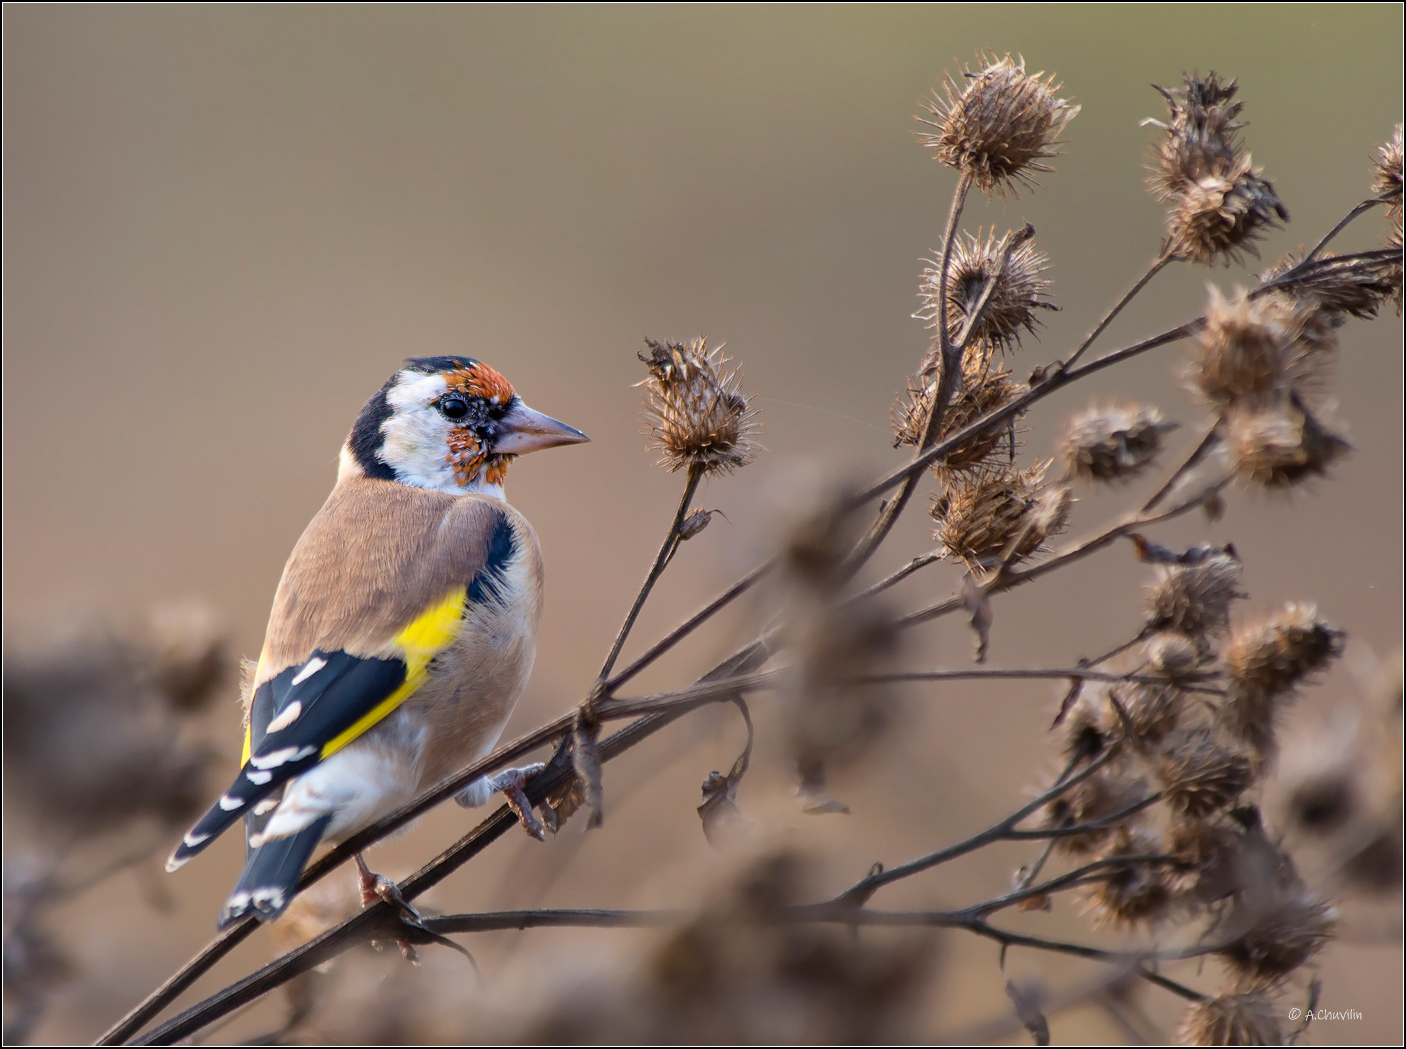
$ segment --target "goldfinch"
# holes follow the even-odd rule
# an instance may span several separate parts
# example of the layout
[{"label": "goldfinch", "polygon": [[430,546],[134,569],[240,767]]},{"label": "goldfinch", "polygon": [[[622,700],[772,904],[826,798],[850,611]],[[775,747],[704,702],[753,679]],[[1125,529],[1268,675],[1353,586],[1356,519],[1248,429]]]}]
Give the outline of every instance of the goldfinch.
[{"label": "goldfinch", "polygon": [[[242,816],[246,823],[247,864],[219,919],[221,928],[251,912],[267,922],[290,904],[300,874],[318,843],[344,840],[493,748],[530,674],[542,601],[542,560],[531,524],[504,500],[504,475],[517,454],[589,440],[582,432],[527,407],[504,377],[484,363],[460,355],[409,359],[363,407],[341,452],[336,485],[293,549],[278,585],[263,646],[246,704],[242,768],[231,786],[185,836],[166,864],[174,871]],[[519,790],[523,769],[471,784],[459,797],[461,804],[483,804],[495,790]],[[394,890],[367,870],[358,856],[364,899]]]}]

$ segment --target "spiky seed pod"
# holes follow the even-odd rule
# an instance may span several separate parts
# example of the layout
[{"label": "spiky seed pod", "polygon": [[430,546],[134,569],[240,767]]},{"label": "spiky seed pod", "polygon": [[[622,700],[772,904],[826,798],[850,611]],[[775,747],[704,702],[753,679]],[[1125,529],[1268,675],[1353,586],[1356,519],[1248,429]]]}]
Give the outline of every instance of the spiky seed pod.
[{"label": "spiky seed pod", "polygon": [[1179,681],[1194,673],[1200,665],[1201,657],[1196,645],[1191,639],[1176,633],[1163,632],[1155,634],[1144,643],[1148,671],[1166,678],[1170,681]]},{"label": "spiky seed pod", "polygon": [[1212,286],[1203,330],[1187,375],[1193,389],[1200,393],[1211,409],[1221,412],[1235,405],[1279,403],[1293,389],[1312,391],[1323,382],[1335,346],[1330,327],[1321,323],[1315,301],[1295,299],[1279,291],[1252,297],[1240,288],[1229,298]]},{"label": "spiky seed pod", "polygon": [[1229,684],[1228,697],[1219,712],[1222,724],[1263,756],[1272,753],[1276,718],[1281,706],[1297,687],[1341,655],[1346,634],[1317,618],[1317,609],[1313,604],[1291,603],[1264,622],[1235,631],[1224,657]]},{"label": "spiky seed pod", "polygon": [[1195,565],[1160,565],[1156,567],[1154,581],[1144,592],[1144,606],[1147,626],[1152,629],[1179,633],[1198,642],[1206,636],[1220,634],[1228,628],[1230,601],[1245,596],[1238,585],[1242,567],[1237,558],[1219,553]]},{"label": "spiky seed pod", "polygon": [[1113,687],[1110,694],[1117,702],[1127,719],[1127,729],[1139,743],[1155,745],[1175,728],[1184,708],[1185,694],[1172,684],[1122,683]]},{"label": "spiky seed pod", "polygon": [[649,353],[639,355],[650,373],[644,384],[649,395],[643,420],[652,445],[664,452],[659,464],[673,471],[686,466],[710,473],[727,472],[751,463],[755,453],[754,439],[759,429],[754,410],[740,392],[741,370],[728,370],[729,359],[721,355],[721,347],[709,351],[705,337],[683,343],[646,340]]},{"label": "spiky seed pod", "polygon": [[1154,459],[1161,449],[1163,436],[1177,426],[1163,421],[1158,408],[1119,401],[1106,404],[1095,403],[1069,419],[1060,446],[1060,457],[1067,474],[1101,482],[1131,479],[1143,471]]},{"label": "spiky seed pod", "polygon": [[[944,412],[939,439],[944,439],[1023,394],[1027,388],[1013,380],[1009,370],[992,368],[976,354],[969,354],[964,363],[963,383]],[[920,375],[907,379],[905,392],[899,395],[891,409],[890,416],[895,434],[894,446],[916,445],[921,437],[937,386],[937,378],[928,379]],[[946,470],[970,470],[989,462],[998,449],[1014,437],[1011,425],[1000,425],[967,441],[943,457],[939,465]]]},{"label": "spiky seed pod", "polygon": [[1179,1043],[1192,1046],[1285,1046],[1284,1035],[1280,1027],[1277,1009],[1267,994],[1262,991],[1251,991],[1204,999],[1189,1006],[1178,1029]]},{"label": "spiky seed pod", "polygon": [[[1306,270],[1289,285],[1284,286],[1287,293],[1299,300],[1308,299],[1317,305],[1322,321],[1319,326],[1329,339],[1336,327],[1348,316],[1364,319],[1374,318],[1384,302],[1393,297],[1400,283],[1400,261],[1396,259],[1341,259],[1333,252],[1322,252]],[[1259,278],[1264,283],[1279,279],[1303,263],[1302,253],[1289,252]]]},{"label": "spiky seed pod", "polygon": [[1176,257],[1207,265],[1220,261],[1230,264],[1243,251],[1254,252],[1253,244],[1265,227],[1288,220],[1288,212],[1269,182],[1263,179],[1238,140],[1241,123],[1235,122],[1243,104],[1234,100],[1237,83],[1223,83],[1214,71],[1204,79],[1184,76],[1181,90],[1160,89],[1171,109],[1168,122],[1147,121],[1165,129],[1165,135],[1155,148],[1149,183],[1155,197],[1170,208],[1166,223],[1169,250]]},{"label": "spiky seed pod", "polygon": [[1239,477],[1250,486],[1268,489],[1285,489],[1326,474],[1328,467],[1354,448],[1347,439],[1329,430],[1308,412],[1292,403],[1273,408],[1237,411],[1229,417],[1226,438]]},{"label": "spiky seed pod", "polygon": [[[1133,779],[1115,772],[1101,771],[1087,778],[1045,806],[1043,826],[1047,829],[1062,829],[1107,819],[1127,809],[1147,796],[1146,783],[1140,779]],[[1067,855],[1091,855],[1106,843],[1117,828],[1108,827],[1052,838],[1056,850]],[[1132,823],[1139,817],[1135,814],[1126,819],[1125,823]]]},{"label": "spiky seed pod", "polygon": [[1054,95],[1060,88],[1053,75],[1026,74],[1023,59],[990,55],[979,72],[963,69],[964,86],[949,75],[945,87],[945,100],[935,93],[922,104],[934,119],[918,118],[936,130],[919,134],[921,143],[933,150],[936,159],[967,174],[978,188],[989,196],[1017,195],[1018,185],[1035,186],[1031,173],[1052,171],[1043,161],[1061,155],[1053,149],[1060,134],[1081,108]]},{"label": "spiky seed pod", "polygon": [[1397,124],[1391,138],[1377,148],[1374,158],[1374,170],[1371,188],[1374,196],[1386,198],[1390,216],[1399,217],[1403,204],[1403,129],[1401,124]]},{"label": "spiky seed pod", "polygon": [[[1133,862],[1111,868],[1084,895],[1087,908],[1095,916],[1096,924],[1120,927],[1142,922],[1153,924],[1167,915],[1173,899],[1164,864],[1153,862]],[[1161,855],[1161,841],[1157,834],[1145,828],[1121,828],[1116,832],[1110,845],[1099,854],[1098,859],[1115,860],[1124,857]]]},{"label": "spiky seed pod", "polygon": [[1268,901],[1256,901],[1230,913],[1227,924],[1234,929],[1241,923],[1246,926],[1233,942],[1218,953],[1238,976],[1244,987],[1269,987],[1289,975],[1318,953],[1332,936],[1336,918],[1333,908],[1310,894],[1285,892]]},{"label": "spiky seed pod", "polygon": [[1189,818],[1202,818],[1229,807],[1251,785],[1253,778],[1252,763],[1246,755],[1220,741],[1212,730],[1202,727],[1177,733],[1163,744],[1156,758],[1156,766],[1168,804],[1174,812]]},{"label": "spiky seed pod", "polygon": [[1067,526],[1068,490],[1061,488],[1045,488],[1042,483],[1050,461],[1044,461],[1023,472],[1011,464],[999,464],[953,476],[944,493],[934,503],[929,512],[938,525],[933,535],[941,544],[944,557],[959,559],[975,573],[998,562],[1010,542],[1018,543],[1014,552],[1017,560],[1038,552],[1047,538]]},{"label": "spiky seed pod", "polygon": [[[985,311],[968,343],[989,355],[993,350],[1006,354],[1018,348],[1023,332],[1034,333],[1039,322],[1035,311],[1058,309],[1043,298],[1051,284],[1040,275],[1048,268],[1049,258],[1028,239],[1015,248],[1001,270],[1005,241],[996,237],[994,228],[984,237],[963,232],[955,239],[949,265],[945,314],[950,338],[956,340],[975,311],[987,283],[999,270],[1000,274]],[[926,321],[929,328],[936,330],[944,313],[940,288],[940,262],[928,261],[920,280],[918,296],[922,305],[915,316]]]},{"label": "spiky seed pod", "polygon": [[1245,844],[1244,833],[1227,820],[1214,819],[1178,819],[1170,827],[1165,847],[1168,855],[1175,857],[1177,864],[1172,877],[1172,884],[1178,901],[1193,911],[1221,900],[1240,888]]},{"label": "spiky seed pod", "polygon": [[1079,757],[1086,760],[1101,754],[1107,746],[1116,744],[1122,734],[1120,727],[1109,725],[1106,689],[1089,687],[1089,682],[1078,686],[1078,693],[1069,704],[1062,721],[1065,743],[1065,753],[1071,757]]}]

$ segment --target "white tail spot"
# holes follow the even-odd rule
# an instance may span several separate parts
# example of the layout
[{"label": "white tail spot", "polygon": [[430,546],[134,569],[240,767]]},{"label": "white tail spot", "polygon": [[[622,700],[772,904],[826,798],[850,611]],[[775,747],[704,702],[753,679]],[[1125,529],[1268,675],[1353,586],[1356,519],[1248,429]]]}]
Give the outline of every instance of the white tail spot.
[{"label": "white tail spot", "polygon": [[302,710],[301,701],[295,700],[288,707],[269,723],[266,730],[269,733],[277,732],[289,726],[301,715]]},{"label": "white tail spot", "polygon": [[[303,682],[322,669],[327,665],[327,660],[320,657],[315,657],[310,659],[300,672],[291,680],[291,686],[295,686]],[[270,731],[274,731],[271,726]]]}]

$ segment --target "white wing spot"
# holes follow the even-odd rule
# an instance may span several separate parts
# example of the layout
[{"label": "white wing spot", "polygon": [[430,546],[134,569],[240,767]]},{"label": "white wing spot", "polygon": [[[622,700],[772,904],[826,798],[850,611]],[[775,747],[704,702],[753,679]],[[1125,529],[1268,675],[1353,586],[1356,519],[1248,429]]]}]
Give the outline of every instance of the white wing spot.
[{"label": "white wing spot", "polygon": [[250,764],[259,769],[268,769],[278,767],[290,760],[296,760],[300,755],[297,747],[289,746],[271,752],[265,755],[255,755],[250,758]]},{"label": "white wing spot", "polygon": [[253,810],[254,815],[263,815],[273,810],[279,803],[279,798],[268,798],[258,803]]},{"label": "white wing spot", "polygon": [[197,834],[192,831],[186,834],[183,839],[183,844],[189,848],[195,848],[210,838],[210,834]]},{"label": "white wing spot", "polygon": [[256,785],[263,785],[267,783],[272,779],[273,773],[270,771],[261,771],[253,769],[248,769],[245,774],[247,779],[252,783]]},{"label": "white wing spot", "polygon": [[244,806],[245,802],[240,799],[231,797],[227,794],[221,796],[218,803],[221,809],[225,811],[234,811]]},{"label": "white wing spot", "polygon": [[[302,710],[301,701],[295,700],[281,713],[268,724],[266,732],[271,733],[279,731],[289,726],[301,715]],[[310,675],[306,669],[293,683],[297,684],[299,680],[303,679]],[[322,662],[317,659],[312,662]]]},{"label": "white wing spot", "polygon": [[291,685],[295,686],[303,682],[322,669],[327,665],[327,661],[320,657],[314,657],[308,661],[304,668],[291,680]]}]

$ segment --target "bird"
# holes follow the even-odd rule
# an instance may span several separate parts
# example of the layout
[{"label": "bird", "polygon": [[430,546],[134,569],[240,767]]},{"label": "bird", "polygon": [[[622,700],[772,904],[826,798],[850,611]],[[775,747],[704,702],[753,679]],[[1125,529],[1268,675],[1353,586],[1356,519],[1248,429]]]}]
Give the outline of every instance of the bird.
[{"label": "bird", "polygon": [[[504,497],[505,474],[517,455],[590,440],[581,431],[528,407],[502,374],[471,356],[410,357],[363,406],[341,450],[335,487],[293,548],[276,591],[261,652],[246,694],[242,764],[232,784],[184,836],[167,861],[167,870],[179,868],[241,818],[245,821],[246,864],[217,921],[222,929],[251,913],[264,922],[275,920],[291,904],[301,872],[320,843],[340,843],[492,750],[531,672],[543,598],[543,562],[534,528]],[[461,805],[481,805],[501,790],[522,813],[522,785],[537,765],[475,780],[455,797]],[[373,873],[357,854],[363,904],[383,898],[414,914],[389,880]]]}]

